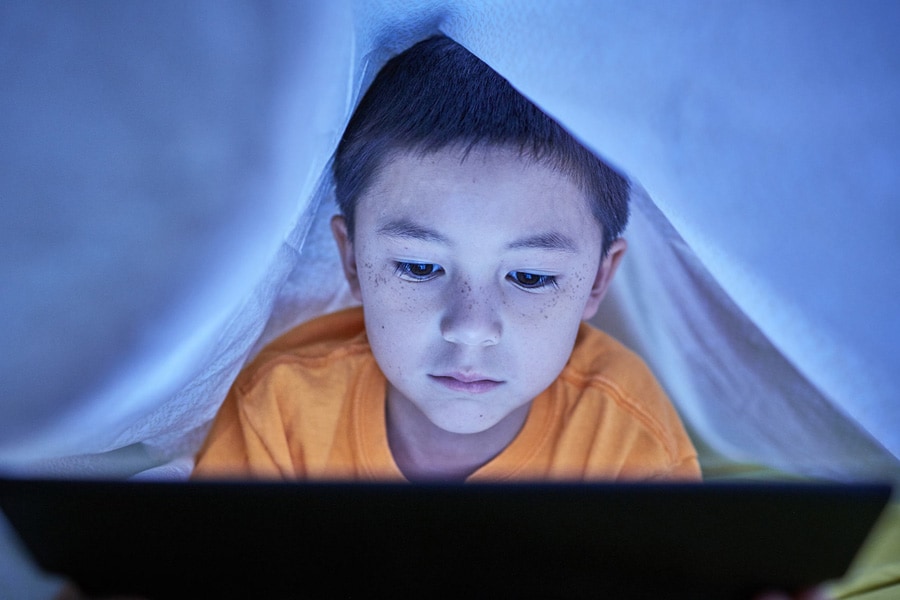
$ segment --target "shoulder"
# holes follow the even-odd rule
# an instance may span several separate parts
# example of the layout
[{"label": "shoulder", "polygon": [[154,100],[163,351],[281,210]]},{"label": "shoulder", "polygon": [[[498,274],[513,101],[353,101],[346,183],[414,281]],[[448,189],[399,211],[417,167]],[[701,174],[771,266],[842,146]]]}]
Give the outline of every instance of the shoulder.
[{"label": "shoulder", "polygon": [[356,389],[374,389],[378,375],[366,338],[361,310],[340,311],[315,319],[286,333],[263,349],[239,374],[221,407],[205,443],[198,456],[196,473],[206,476],[223,474],[300,478],[325,466],[336,435],[340,434]]},{"label": "shoulder", "polygon": [[330,373],[335,377],[347,369],[353,370],[372,356],[366,335],[362,309],[355,307],[322,316],[302,324],[286,332],[262,349],[259,353],[241,372],[234,384],[235,389],[244,390],[261,385],[263,381],[272,380],[279,381],[285,378],[304,378],[316,381],[323,375]]},{"label": "shoulder", "polygon": [[368,347],[365,331],[363,311],[361,307],[354,307],[323,315],[301,324],[285,332],[266,346],[254,361],[271,359],[272,357],[286,354],[299,357],[311,357],[325,355],[343,347]]},{"label": "shoulder", "polygon": [[588,386],[608,387],[621,393],[643,395],[644,391],[655,395],[662,390],[646,363],[638,355],[611,336],[583,322],[578,333],[571,357],[561,375],[565,379]]},{"label": "shoulder", "polygon": [[570,359],[558,380],[572,412],[596,424],[596,435],[605,438],[604,447],[611,441],[615,440],[614,446],[631,448],[636,454],[634,458],[648,466],[655,464],[654,471],[662,476],[669,470],[680,470],[684,464],[696,465],[696,453],[673,404],[645,362],[635,353],[609,335],[586,324],[582,324]]}]

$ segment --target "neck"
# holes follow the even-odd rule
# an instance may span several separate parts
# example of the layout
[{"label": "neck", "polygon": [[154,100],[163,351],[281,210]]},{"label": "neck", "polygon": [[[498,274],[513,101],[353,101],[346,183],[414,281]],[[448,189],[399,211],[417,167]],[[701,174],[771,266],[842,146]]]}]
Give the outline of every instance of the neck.
[{"label": "neck", "polygon": [[526,420],[530,405],[524,405],[489,429],[478,433],[464,434],[449,432],[434,425],[414,404],[396,394],[388,393],[386,411],[388,443],[395,462],[405,477],[412,482],[438,481],[451,482],[461,482],[504,450],[517,435]]}]

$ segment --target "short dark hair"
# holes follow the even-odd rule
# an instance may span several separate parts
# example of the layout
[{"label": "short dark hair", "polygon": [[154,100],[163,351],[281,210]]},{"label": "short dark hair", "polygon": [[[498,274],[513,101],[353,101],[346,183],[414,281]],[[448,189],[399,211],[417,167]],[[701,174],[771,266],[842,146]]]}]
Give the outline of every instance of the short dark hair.
[{"label": "short dark hair", "polygon": [[434,36],[418,43],[388,61],[377,75],[352,116],[337,150],[333,166],[336,199],[352,240],[356,203],[373,181],[384,161],[394,153],[407,151],[432,152],[458,145],[466,152],[477,146],[515,148],[522,155],[549,165],[572,178],[589,200],[592,212],[602,227],[604,256],[612,242],[620,236],[628,220],[629,183],[626,179],[584,147],[567,131],[516,90],[504,78],[459,44],[445,36]]}]

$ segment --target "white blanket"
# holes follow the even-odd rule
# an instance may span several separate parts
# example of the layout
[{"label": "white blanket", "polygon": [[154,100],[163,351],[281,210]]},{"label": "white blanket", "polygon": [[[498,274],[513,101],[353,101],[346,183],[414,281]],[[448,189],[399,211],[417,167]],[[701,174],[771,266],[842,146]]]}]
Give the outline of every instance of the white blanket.
[{"label": "white blanket", "polygon": [[900,5],[892,3],[800,2],[519,2],[362,0],[348,3],[212,2],[45,4],[7,2],[0,4],[0,311],[3,315],[0,421],[0,470],[11,472],[180,478],[189,474],[191,457],[234,376],[259,345],[295,323],[349,302],[326,225],[332,206],[326,166],[359,94],[386,58],[422,37],[442,30],[468,47],[637,183],[629,256],[598,321],[644,355],[665,385],[703,449],[707,466],[749,462],[798,474],[843,479],[885,477],[900,480],[900,313],[894,304],[900,295],[900,111]]}]

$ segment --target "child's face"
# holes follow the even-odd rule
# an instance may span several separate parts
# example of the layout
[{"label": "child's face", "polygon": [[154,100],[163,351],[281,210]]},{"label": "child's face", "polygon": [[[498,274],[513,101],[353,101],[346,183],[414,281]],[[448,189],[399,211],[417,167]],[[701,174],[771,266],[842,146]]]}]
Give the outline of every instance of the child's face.
[{"label": "child's face", "polygon": [[387,163],[357,206],[354,243],[348,242],[342,218],[336,217],[333,225],[352,292],[363,303],[367,333],[374,355],[389,382],[388,409],[396,402],[412,403],[436,426],[451,433],[480,433],[526,410],[531,401],[555,380],[570,356],[580,322],[594,314],[625,247],[619,240],[601,264],[601,231],[582,192],[566,175],[502,149],[473,150],[464,161],[459,150],[445,150],[422,157],[405,153]]}]

